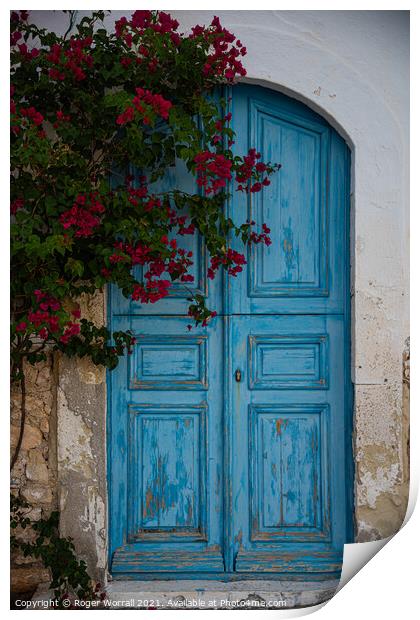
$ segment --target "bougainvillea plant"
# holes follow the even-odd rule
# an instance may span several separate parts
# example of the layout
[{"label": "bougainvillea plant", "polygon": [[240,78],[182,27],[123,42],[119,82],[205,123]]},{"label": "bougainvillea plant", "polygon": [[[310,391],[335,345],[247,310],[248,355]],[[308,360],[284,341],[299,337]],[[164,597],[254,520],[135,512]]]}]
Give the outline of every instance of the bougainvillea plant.
[{"label": "bougainvillea plant", "polygon": [[[270,175],[278,169],[277,164],[265,163],[255,148],[239,156],[232,151],[235,138],[223,88],[246,74],[242,61],[247,48],[214,17],[209,26],[197,26],[182,34],[177,21],[164,11],[137,10],[129,18],[120,18],[112,29],[103,27],[104,12],[98,11],[72,25],[71,34],[59,35],[32,24],[26,11],[11,13],[11,214],[12,378],[23,381],[23,361],[35,363],[46,358],[46,350],[58,350],[70,356],[88,356],[96,363],[113,369],[122,355],[132,350],[133,338],[129,332],[111,332],[82,317],[78,301],[82,293],[90,294],[112,282],[125,296],[145,305],[166,297],[174,280],[188,285],[194,256],[181,247],[184,235],[202,234],[209,256],[209,279],[222,269],[234,277],[246,262],[244,255],[229,248],[228,240],[231,235],[240,236],[244,244],[270,243],[268,227],[257,230],[251,220],[236,227],[223,208],[229,194],[261,192],[270,182]],[[177,160],[182,160],[196,181],[196,191],[190,194],[176,187],[164,193],[154,193],[151,188]],[[191,296],[189,310],[193,324],[206,326],[214,314],[201,296]],[[142,281],[136,280],[134,266],[142,266]]]},{"label": "bougainvillea plant", "polygon": [[[54,608],[63,609],[75,608],[74,599],[89,601],[98,601],[97,605],[107,597],[101,584],[91,579],[87,570],[86,562],[77,558],[72,538],[61,536],[59,530],[59,511],[53,511],[48,517],[44,517],[33,520],[31,516],[33,507],[20,497],[11,494],[10,502],[11,550],[20,552],[25,557],[31,557],[38,560],[42,560],[44,566],[51,571],[51,580],[50,587],[54,592],[55,604]],[[28,539],[23,539],[19,534],[30,528],[32,534]]]}]

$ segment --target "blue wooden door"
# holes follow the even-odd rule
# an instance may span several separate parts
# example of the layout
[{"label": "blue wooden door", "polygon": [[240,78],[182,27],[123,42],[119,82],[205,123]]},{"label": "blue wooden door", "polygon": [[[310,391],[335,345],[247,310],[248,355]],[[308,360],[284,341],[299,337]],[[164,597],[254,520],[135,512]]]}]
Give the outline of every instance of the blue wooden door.
[{"label": "blue wooden door", "polygon": [[[349,160],[347,147],[335,131],[318,115],[292,99],[260,87],[242,86],[233,88],[232,111],[238,154],[255,145],[265,159],[283,164],[266,192],[248,197],[236,193],[227,208],[239,224],[248,218],[271,227],[272,246],[250,247],[245,270],[235,278],[206,280],[207,258],[200,238],[188,240],[197,257],[192,286],[203,293],[219,314],[208,327],[187,332],[187,293],[176,285],[169,298],[143,307],[111,290],[109,313],[113,329],[131,329],[137,338],[134,354],[109,375],[110,562],[113,574],[142,578],[170,576],[273,575],[332,575],[340,572],[343,544],[351,539],[351,400],[349,372],[349,269],[348,248]],[[192,190],[194,181],[178,163],[165,180],[166,187],[176,184]]]},{"label": "blue wooden door", "polygon": [[[194,252],[194,264],[190,270],[193,280],[188,286],[189,292],[183,285],[174,284],[168,297],[154,304],[143,305],[126,299],[115,290],[110,293],[110,318],[114,329],[131,329],[137,340],[132,356],[121,361],[117,369],[109,374],[109,422],[110,538],[111,567],[114,574],[160,575],[178,573],[222,573],[225,567],[223,552],[223,437],[223,317],[218,316],[209,327],[188,331],[187,326],[191,321],[187,316],[188,298],[191,290],[205,296],[212,308],[222,312],[221,276],[210,282],[207,278],[207,258],[202,240],[197,235],[184,237],[184,247]],[[175,186],[190,192],[196,192],[196,182],[178,161],[155,191],[166,191]]]}]

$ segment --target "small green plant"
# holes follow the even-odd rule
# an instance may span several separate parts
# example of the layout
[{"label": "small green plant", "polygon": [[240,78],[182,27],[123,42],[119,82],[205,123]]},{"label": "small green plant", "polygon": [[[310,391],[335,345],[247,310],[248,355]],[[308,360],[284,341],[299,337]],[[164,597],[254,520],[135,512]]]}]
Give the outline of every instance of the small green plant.
[{"label": "small green plant", "polygon": [[[12,549],[21,551],[24,556],[42,560],[45,567],[50,569],[52,577],[50,586],[54,591],[54,596],[59,608],[68,609],[70,605],[62,603],[67,599],[71,601],[73,596],[81,600],[103,600],[105,595],[101,588],[101,584],[93,582],[88,573],[86,563],[82,560],[77,559],[73,542],[70,537],[62,537],[59,533],[59,513],[55,511],[51,513],[49,517],[40,519],[36,521],[31,520],[28,515],[31,510],[31,506],[21,498],[11,494],[11,511],[10,524],[12,531],[11,541]],[[18,531],[30,528],[35,534],[33,542],[26,542],[19,538]]]}]

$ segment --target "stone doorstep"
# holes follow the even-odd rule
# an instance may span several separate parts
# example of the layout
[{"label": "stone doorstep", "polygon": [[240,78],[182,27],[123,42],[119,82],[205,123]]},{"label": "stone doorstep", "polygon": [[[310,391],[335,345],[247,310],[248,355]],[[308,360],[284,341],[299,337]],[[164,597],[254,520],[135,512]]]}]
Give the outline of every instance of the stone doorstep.
[{"label": "stone doorstep", "polygon": [[[307,582],[271,580],[250,580],[226,582],[208,580],[136,581],[111,581],[106,588],[108,602],[104,606],[114,609],[200,609],[204,610],[219,609],[286,609],[307,607],[321,604],[333,598],[340,580],[313,581]],[[40,586],[33,596],[32,601],[47,602],[52,593],[44,587]]]}]

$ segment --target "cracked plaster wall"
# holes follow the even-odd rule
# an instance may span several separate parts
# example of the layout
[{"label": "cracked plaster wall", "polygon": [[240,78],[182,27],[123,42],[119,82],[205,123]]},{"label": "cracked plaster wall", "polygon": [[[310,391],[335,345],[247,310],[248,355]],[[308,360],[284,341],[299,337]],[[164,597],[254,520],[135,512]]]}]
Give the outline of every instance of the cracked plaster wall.
[{"label": "cracked plaster wall", "polygon": [[[107,563],[107,521],[106,504],[107,500],[106,471],[106,370],[96,366],[86,358],[79,360],[66,358],[62,355],[58,362],[57,413],[57,442],[58,488],[61,530],[63,535],[73,537],[76,542],[78,550],[87,562],[90,573],[103,582]],[[84,296],[81,302],[82,316],[91,320],[100,326],[105,320],[105,304],[103,295],[99,293],[91,298]]]},{"label": "cracked plaster wall", "polygon": [[[354,433],[355,473],[355,516],[357,541],[365,541],[384,537],[398,530],[404,518],[408,491],[408,380],[403,383],[402,368],[407,376],[407,355],[405,342],[409,332],[408,287],[408,44],[409,36],[408,11],[217,11],[223,23],[248,46],[246,61],[249,81],[274,88],[303,101],[327,118],[347,141],[352,152],[352,364],[355,399]],[[78,362],[61,359],[58,366],[59,378],[57,401],[58,485],[63,533],[74,536],[79,549],[100,579],[106,565],[106,470],[105,437],[106,393],[105,374],[85,361]],[[214,13],[203,11],[172,11],[184,30],[196,23],[209,23]],[[59,12],[34,12],[35,21],[58,31],[66,30],[67,22]],[[103,297],[99,295],[85,309],[100,322],[105,318]],[[113,11],[110,22],[129,12]]]}]

